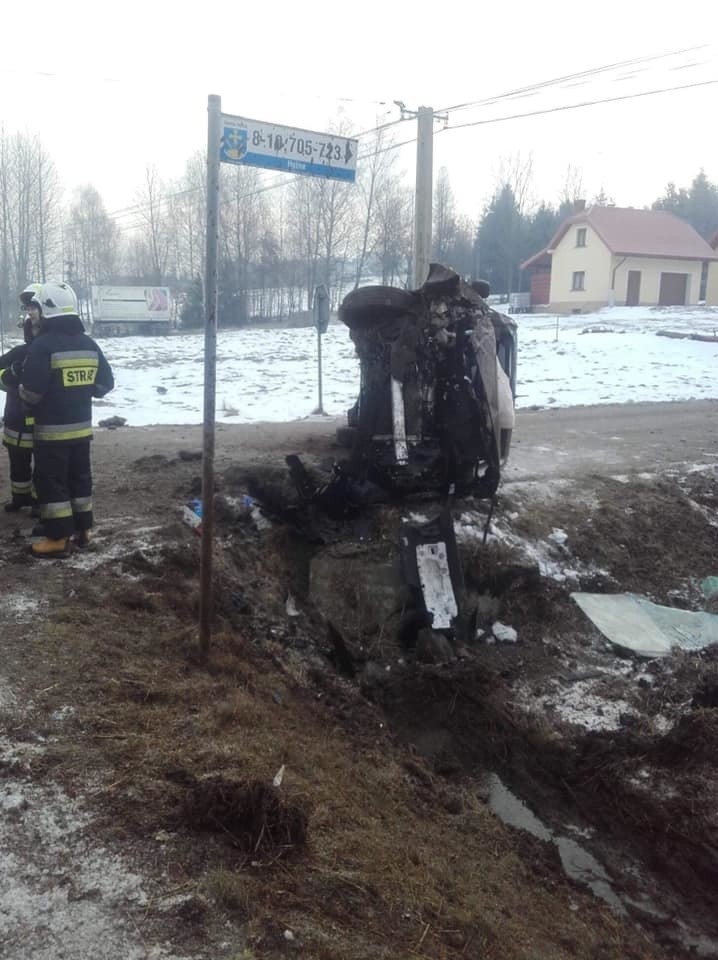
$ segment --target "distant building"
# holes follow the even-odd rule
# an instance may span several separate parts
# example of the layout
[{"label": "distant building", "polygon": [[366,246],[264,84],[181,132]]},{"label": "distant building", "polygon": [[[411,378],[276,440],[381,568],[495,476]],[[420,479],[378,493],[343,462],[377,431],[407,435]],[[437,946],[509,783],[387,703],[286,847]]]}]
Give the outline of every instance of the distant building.
[{"label": "distant building", "polygon": [[688,223],[667,212],[603,206],[592,206],[565,220],[547,247],[537,253],[522,264],[521,268],[531,273],[531,307],[546,306],[551,312],[566,313],[588,312],[609,305],[696,305],[704,296],[708,303],[718,305],[718,245],[711,246]]},{"label": "distant building", "polygon": [[[713,263],[708,271],[706,294],[706,303],[710,305],[718,305],[718,263]],[[710,240],[709,243],[714,252],[718,252],[718,231]]]}]

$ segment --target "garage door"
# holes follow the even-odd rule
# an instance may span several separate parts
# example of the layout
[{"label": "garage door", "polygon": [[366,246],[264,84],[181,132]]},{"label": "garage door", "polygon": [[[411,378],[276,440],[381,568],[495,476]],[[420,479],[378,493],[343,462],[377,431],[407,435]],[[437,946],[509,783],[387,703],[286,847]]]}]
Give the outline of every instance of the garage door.
[{"label": "garage door", "polygon": [[688,275],[675,273],[661,273],[660,282],[659,305],[685,305],[687,288]]}]

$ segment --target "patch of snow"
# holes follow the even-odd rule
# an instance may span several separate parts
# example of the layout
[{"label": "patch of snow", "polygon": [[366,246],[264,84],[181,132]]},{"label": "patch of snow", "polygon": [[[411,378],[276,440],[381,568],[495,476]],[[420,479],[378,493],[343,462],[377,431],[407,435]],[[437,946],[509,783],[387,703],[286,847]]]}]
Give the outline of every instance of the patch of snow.
[{"label": "patch of snow", "polygon": [[636,716],[636,710],[624,699],[609,699],[601,695],[594,680],[576,681],[563,687],[557,682],[551,693],[535,696],[526,685],[519,685],[515,688],[516,702],[530,713],[539,712],[555,716],[568,723],[582,727],[587,730],[604,732],[618,730],[621,726],[621,715]]},{"label": "patch of snow", "polygon": [[492,633],[495,639],[500,642],[511,643],[517,642],[518,636],[517,632],[513,627],[504,624],[497,620],[492,626]]},{"label": "patch of snow", "polygon": [[36,619],[40,610],[48,605],[32,594],[16,593],[0,595],[0,622],[29,623]]},{"label": "patch of snow", "polygon": [[87,831],[93,819],[58,786],[33,784],[23,780],[10,779],[0,783],[0,941],[3,945],[3,956],[26,960],[53,960],[60,957],[91,957],[95,960],[145,960],[149,956],[171,959],[174,955],[167,945],[146,945],[131,917],[132,912],[148,903],[142,880],[121,857],[93,841]]},{"label": "patch of snow", "polygon": [[0,678],[0,709],[5,709],[14,707],[16,702],[15,696],[9,684],[2,678]]},{"label": "patch of snow", "polygon": [[55,722],[60,724],[66,721],[70,717],[74,715],[76,711],[74,706],[69,705],[64,705],[51,714],[51,719]]},{"label": "patch of snow", "polygon": [[655,677],[653,674],[643,671],[634,675],[634,679],[637,683],[642,682],[650,686],[652,686],[655,681]]},{"label": "patch of snow", "polygon": [[13,765],[16,764],[21,767],[28,768],[32,759],[42,755],[45,751],[45,747],[40,743],[15,742],[4,736],[0,736],[0,758],[4,763]]},{"label": "patch of snow", "polygon": [[674,728],[674,721],[673,721],[661,714],[657,714],[652,718],[653,726],[657,733],[664,735]]},{"label": "patch of snow", "polygon": [[[516,550],[525,562],[537,568],[541,576],[562,583],[568,581],[579,581],[582,573],[594,575],[606,575],[605,571],[580,564],[577,568],[566,564],[565,547],[568,537],[563,530],[555,529],[548,539],[552,542],[531,541],[517,535],[510,528],[505,517],[493,521],[489,526],[487,542],[501,542]],[[485,523],[485,517],[474,511],[466,511],[453,521],[457,543],[483,542]],[[557,551],[561,554],[559,559],[554,556]]]}]

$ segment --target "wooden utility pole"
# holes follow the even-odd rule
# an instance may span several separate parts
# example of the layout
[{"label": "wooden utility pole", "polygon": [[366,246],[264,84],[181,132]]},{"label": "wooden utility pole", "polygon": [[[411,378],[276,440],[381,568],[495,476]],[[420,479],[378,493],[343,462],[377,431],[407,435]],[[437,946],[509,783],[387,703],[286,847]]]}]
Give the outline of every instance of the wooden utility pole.
[{"label": "wooden utility pole", "polygon": [[428,276],[432,241],[433,163],[433,131],[434,113],[433,108],[421,106],[417,112],[417,154],[415,191],[413,281],[415,289],[421,287]]},{"label": "wooden utility pole", "polygon": [[447,114],[437,115],[433,108],[421,106],[417,111],[409,111],[401,101],[395,101],[401,112],[401,119],[417,118],[417,150],[414,215],[413,286],[418,289],[427,279],[431,257],[433,221],[433,129],[435,119],[448,120]]}]

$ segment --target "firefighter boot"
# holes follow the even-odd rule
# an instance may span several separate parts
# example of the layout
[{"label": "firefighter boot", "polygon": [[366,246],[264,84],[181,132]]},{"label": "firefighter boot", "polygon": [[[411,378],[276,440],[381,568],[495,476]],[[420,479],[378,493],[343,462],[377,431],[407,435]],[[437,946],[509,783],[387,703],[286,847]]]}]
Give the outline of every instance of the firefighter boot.
[{"label": "firefighter boot", "polygon": [[86,549],[91,545],[91,533],[89,529],[76,531],[72,539],[74,545],[81,550]]},{"label": "firefighter boot", "polygon": [[32,544],[31,549],[34,556],[45,559],[61,558],[65,558],[69,556],[69,542],[68,538],[52,539],[46,537]]}]

